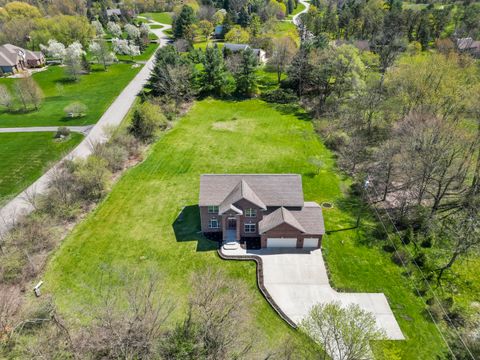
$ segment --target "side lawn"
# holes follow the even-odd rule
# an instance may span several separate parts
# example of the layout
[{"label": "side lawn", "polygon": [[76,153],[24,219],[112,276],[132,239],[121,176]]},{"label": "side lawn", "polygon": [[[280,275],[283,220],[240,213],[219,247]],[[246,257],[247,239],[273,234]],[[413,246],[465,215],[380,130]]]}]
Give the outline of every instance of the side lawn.
[{"label": "side lawn", "polygon": [[[46,70],[32,75],[44,92],[45,99],[38,111],[9,113],[0,108],[0,127],[50,126],[84,125],[96,123],[108,107],[120,93],[127,84],[131,81],[142,67],[134,67],[130,64],[119,63],[110,66],[106,72],[98,65],[93,65],[91,74],[82,75],[77,82],[69,81],[65,78],[65,69],[60,66],[51,66]],[[87,115],[81,118],[66,118],[63,109],[71,103],[77,101],[84,103],[88,108]],[[1,78],[0,84],[5,84],[11,88],[17,79]]]},{"label": "side lawn", "polygon": [[62,141],[55,140],[53,133],[47,132],[43,133],[0,133],[0,153],[2,159],[0,169],[0,206],[8,200],[22,191],[44,173],[48,166],[59,159],[74,147],[82,140],[83,136],[79,134],[72,133],[69,139]]},{"label": "side lawn", "polygon": [[[258,327],[265,336],[264,348],[277,349],[289,334],[294,334],[307,346],[312,346],[311,342],[287,326],[270,307],[256,288],[254,262],[221,261],[216,252],[217,244],[203,238],[199,233],[198,194],[200,173],[300,173],[303,177],[305,199],[320,202],[329,201],[336,205],[325,213],[327,230],[339,230],[350,227],[355,220],[355,207],[349,205],[345,196],[350,183],[338,174],[333,156],[318,139],[308,116],[296,108],[270,105],[259,100],[235,102],[206,99],[196,103],[189,113],[176,124],[174,128],[154,145],[145,161],[125,174],[109,195],[85,221],[77,226],[53,257],[45,275],[45,293],[53,294],[61,311],[70,317],[88,321],[79,309],[101,301],[98,292],[92,290],[105,283],[105,275],[109,268],[121,269],[125,272],[139,271],[148,272],[153,266],[161,277],[164,290],[176,305],[174,321],[184,314],[189,291],[189,281],[193,272],[202,271],[208,267],[224,269],[230,277],[243,280],[249,287],[255,300],[253,304],[246,304],[252,311]],[[324,252],[334,286],[352,291],[376,291],[385,293],[407,340],[398,342],[381,342],[375,348],[377,355],[387,351],[398,352],[402,359],[433,359],[445,348],[434,325],[425,318],[423,300],[415,296],[409,280],[402,275],[402,270],[390,261],[389,255],[380,250],[380,246],[369,243],[366,233],[374,224],[366,218],[360,230],[338,231],[326,237]],[[324,164],[318,175],[308,159],[313,156],[320,157]],[[109,286],[119,286],[114,274],[108,281]]]},{"label": "side lawn", "polygon": [[167,24],[171,25],[173,21],[172,14],[168,12],[149,12],[147,13],[141,13],[140,16],[142,16],[146,18],[149,18],[155,21],[163,24]]}]

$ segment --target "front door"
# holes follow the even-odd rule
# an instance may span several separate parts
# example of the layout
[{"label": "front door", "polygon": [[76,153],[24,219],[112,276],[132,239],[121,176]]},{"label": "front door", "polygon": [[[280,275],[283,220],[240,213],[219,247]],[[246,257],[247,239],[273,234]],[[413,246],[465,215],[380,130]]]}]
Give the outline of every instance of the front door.
[{"label": "front door", "polygon": [[233,230],[231,229],[236,229],[236,218],[232,217],[234,218],[228,218],[227,221],[227,229]]}]

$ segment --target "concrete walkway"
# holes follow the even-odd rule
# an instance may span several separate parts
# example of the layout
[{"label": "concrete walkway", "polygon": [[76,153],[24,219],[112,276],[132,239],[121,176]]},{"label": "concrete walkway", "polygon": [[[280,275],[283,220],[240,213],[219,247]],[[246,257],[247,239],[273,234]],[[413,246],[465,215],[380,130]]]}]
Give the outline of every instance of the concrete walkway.
[{"label": "concrete walkway", "polygon": [[[154,54],[136,76],[124,89],[99,120],[91,129],[88,134],[80,144],[75,148],[61,161],[21,193],[7,203],[4,207],[0,209],[0,236],[10,229],[21,216],[33,211],[33,205],[26,199],[32,199],[37,195],[45,192],[48,186],[50,176],[64,159],[68,159],[87,158],[92,152],[92,144],[108,141],[108,129],[119,125],[127,114],[134,102],[137,95],[142,89],[149,77],[154,64],[155,54]],[[153,22],[151,22],[147,25],[161,25],[163,28],[149,30],[159,37],[160,46],[165,46],[168,41],[168,36],[163,32],[172,26]]]},{"label": "concrete walkway", "polygon": [[[0,128],[0,133],[17,133],[40,132],[57,132],[59,126],[45,126],[43,127],[29,127],[7,128]],[[95,125],[89,125],[85,126],[64,126],[72,132],[76,132],[85,135],[87,135],[94,126]]]},{"label": "concrete walkway", "polygon": [[321,250],[319,249],[312,251],[301,249],[274,249],[246,250],[239,247],[235,249],[222,247],[221,252],[226,255],[235,256],[257,255],[262,259],[264,283],[265,287],[278,306],[297,325],[309,312],[312,306],[318,303],[327,303],[337,301],[346,306],[350,304],[358,304],[361,308],[374,314],[378,327],[385,330],[388,340],[403,340],[404,337],[386,298],[383,293],[339,293],[330,286],[328,277]]}]

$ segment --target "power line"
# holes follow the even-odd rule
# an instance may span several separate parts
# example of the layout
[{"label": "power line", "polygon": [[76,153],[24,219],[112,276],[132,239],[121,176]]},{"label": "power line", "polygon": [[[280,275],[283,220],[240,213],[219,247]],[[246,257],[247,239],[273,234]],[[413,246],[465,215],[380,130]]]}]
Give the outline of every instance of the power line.
[{"label": "power line", "polygon": [[[413,262],[414,266],[418,269],[424,281],[430,290],[435,300],[445,316],[449,319],[448,314],[445,309],[442,305],[437,296],[435,292],[426,278],[424,272],[418,265],[414,260]],[[396,252],[398,252],[397,248],[394,243],[390,238],[390,235],[376,207],[373,204],[372,206],[385,231],[390,242],[394,248]],[[427,307],[426,309],[436,326],[443,339],[452,355],[456,358],[456,357],[445,338],[433,316]],[[472,359],[475,360],[475,358],[462,337],[455,327],[453,325],[453,330],[458,337]],[[400,239],[404,245],[406,245],[402,239],[398,229],[392,219],[389,213],[385,210],[386,215],[394,228],[397,235]],[[417,287],[412,280],[412,284],[420,297],[421,297],[420,292]],[[399,257],[403,267],[408,270],[405,263],[401,257]],[[375,192],[375,193],[378,198],[379,194],[374,186],[371,186]],[[406,250],[412,258],[413,255],[406,246]]]}]

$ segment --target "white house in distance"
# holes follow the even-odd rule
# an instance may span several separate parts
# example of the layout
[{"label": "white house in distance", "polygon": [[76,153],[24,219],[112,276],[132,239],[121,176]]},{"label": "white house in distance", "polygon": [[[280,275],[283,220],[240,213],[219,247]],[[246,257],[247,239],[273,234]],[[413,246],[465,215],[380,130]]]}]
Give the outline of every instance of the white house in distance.
[{"label": "white house in distance", "polygon": [[265,51],[261,49],[252,48],[250,45],[246,44],[241,44],[225,43],[223,47],[224,51],[226,50],[231,52],[232,53],[241,52],[239,51],[244,51],[250,48],[256,56],[258,61],[262,64],[266,63],[267,60]]}]

